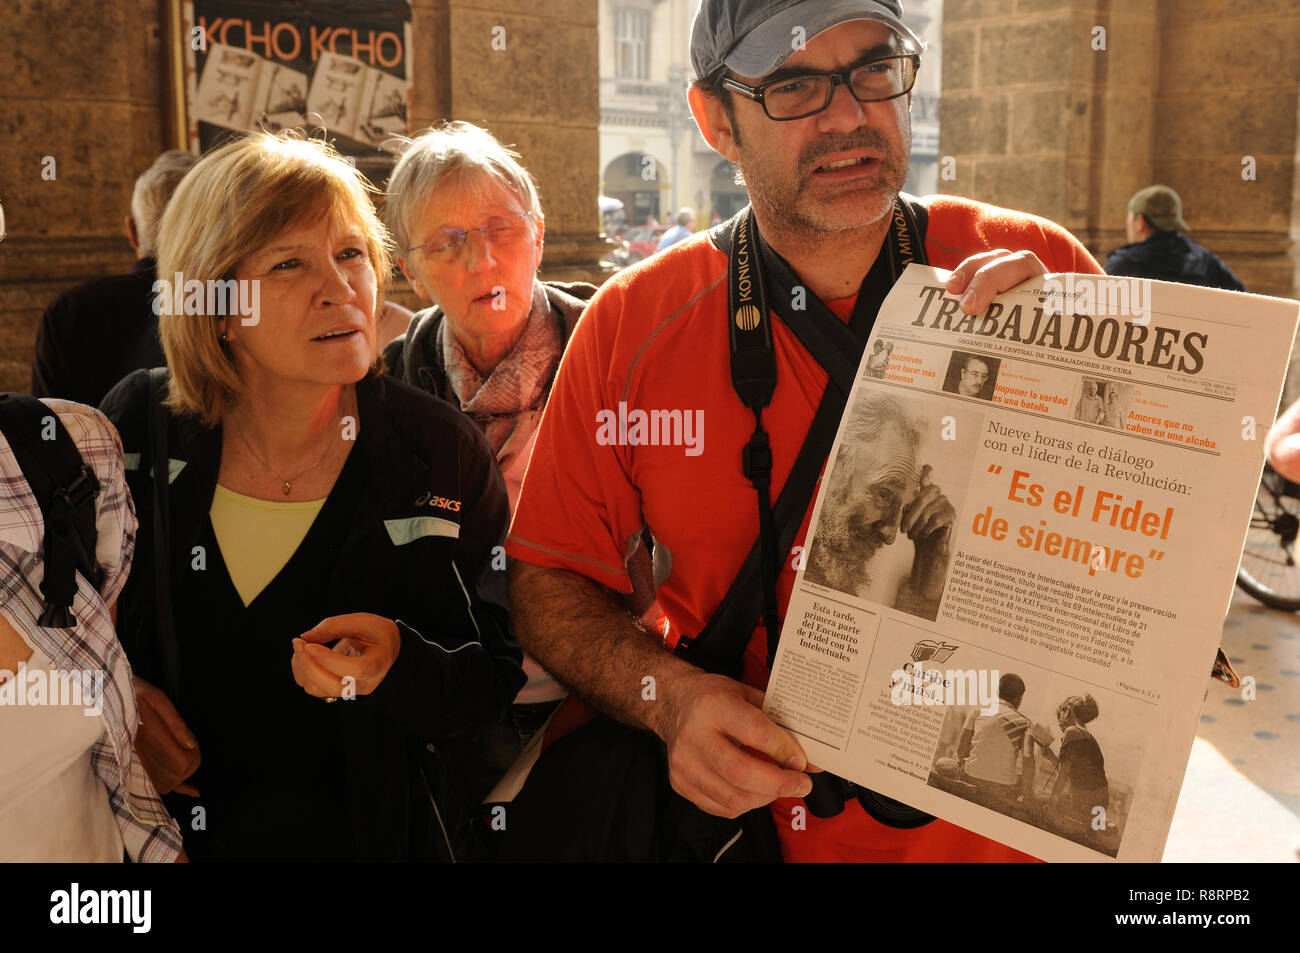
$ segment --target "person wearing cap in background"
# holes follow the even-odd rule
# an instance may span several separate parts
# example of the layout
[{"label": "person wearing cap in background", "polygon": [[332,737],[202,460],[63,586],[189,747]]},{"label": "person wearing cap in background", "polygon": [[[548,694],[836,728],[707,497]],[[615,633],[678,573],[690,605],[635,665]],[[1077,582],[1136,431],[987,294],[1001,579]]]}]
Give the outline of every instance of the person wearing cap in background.
[{"label": "person wearing cap in background", "polygon": [[1107,259],[1105,269],[1108,274],[1162,280],[1246,292],[1246,287],[1219,258],[1184,234],[1191,230],[1183,218],[1180,196],[1172,189],[1163,185],[1153,185],[1138,191],[1130,200],[1126,220],[1126,232],[1129,243],[1115,250]]},{"label": "person wearing cap in background", "polygon": [[[760,711],[767,674],[765,629],[756,626],[737,680],[700,670],[672,653],[681,635],[695,637],[709,622],[759,533],[753,488],[739,464],[756,422],[729,380],[728,256],[705,231],[617,274],[598,291],[573,336],[550,398],[507,543],[519,640],[553,673],[592,705],[621,722],[652,732],[665,744],[671,787],[706,814],[728,818],[769,805],[784,860],[1027,860],[1028,856],[939,820],[909,830],[880,824],[853,798],[833,817],[805,816],[806,828],[791,823],[815,771],[795,737]],[[911,93],[923,48],[894,0],[703,0],[694,19],[691,47],[695,76],[687,95],[694,118],[709,146],[741,168],[753,205],[753,222],[761,238],[788,263],[803,288],[833,313],[819,319],[847,321],[876,258],[892,254],[894,210],[909,167]],[[933,196],[924,202],[928,215],[925,248],[930,264],[954,271],[945,287],[968,315],[984,311],[996,294],[1048,271],[1102,273],[1084,247],[1062,227],[1043,219],[954,196]],[[761,418],[772,445],[771,498],[783,489],[829,377],[781,319],[771,321],[777,387]],[[695,456],[678,446],[597,440],[592,420],[622,401],[631,409],[681,408],[703,414],[705,443]],[[611,596],[631,589],[622,554],[645,524],[655,534],[658,596],[671,625],[665,640],[645,632]],[[928,539],[933,496],[918,495],[906,504],[900,535]],[[794,579],[793,559],[784,558],[776,584],[779,609],[785,609]],[[795,543],[803,546],[812,509],[810,501]],[[509,823],[516,834],[524,819],[516,810]]]}]

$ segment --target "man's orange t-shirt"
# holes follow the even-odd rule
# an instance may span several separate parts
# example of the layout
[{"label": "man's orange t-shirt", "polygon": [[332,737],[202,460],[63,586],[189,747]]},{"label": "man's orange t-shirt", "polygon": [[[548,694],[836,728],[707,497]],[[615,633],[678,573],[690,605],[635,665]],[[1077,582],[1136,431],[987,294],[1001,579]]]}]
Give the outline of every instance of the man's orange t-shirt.
[{"label": "man's orange t-shirt", "polygon": [[[619,592],[632,590],[624,561],[646,524],[671,560],[671,571],[657,592],[673,633],[698,635],[722,599],[759,533],[754,489],[741,470],[741,453],[753,430],[753,414],[740,401],[730,381],[726,275],[727,259],[705,232],[611,278],[592,301],[568,344],[538,435],[506,546],[509,555],[538,565],[575,571]],[[834,819],[807,818],[807,830],[792,831],[791,808],[801,801],[787,798],[772,804],[786,860],[974,861],[1030,860],[1029,856],[940,820],[911,831],[877,824],[853,801]],[[1047,220],[946,195],[930,199],[925,251],[931,265],[949,270],[974,253],[999,248],[1033,251],[1051,272],[1102,273],[1097,263],[1071,234]],[[828,380],[825,372],[779,319],[772,321],[778,384],[762,419],[773,449],[773,501],[787,478]],[[677,444],[635,444],[635,410],[668,412],[659,422],[681,419]],[[759,626],[744,658],[744,682],[766,688],[766,636]],[[785,559],[776,587],[783,616],[795,578],[792,558]],[[826,303],[844,321],[850,316],[855,298]],[[796,541],[802,547],[813,508],[810,502]]]}]

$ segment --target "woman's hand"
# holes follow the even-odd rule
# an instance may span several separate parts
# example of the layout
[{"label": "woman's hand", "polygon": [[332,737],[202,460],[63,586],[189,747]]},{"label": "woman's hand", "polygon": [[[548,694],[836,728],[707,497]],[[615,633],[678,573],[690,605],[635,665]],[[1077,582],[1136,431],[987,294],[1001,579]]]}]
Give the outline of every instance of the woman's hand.
[{"label": "woman's hand", "polygon": [[139,678],[133,679],[140,721],[135,738],[136,751],[160,795],[173,791],[193,797],[199,797],[198,790],[184,782],[196,771],[201,762],[198,744],[169,698],[162,690]]},{"label": "woman's hand", "polygon": [[[382,681],[395,661],[400,649],[400,632],[392,620],[371,613],[352,613],[325,619],[293,641],[292,671],[296,682],[310,695],[330,699],[371,693]],[[336,640],[337,644],[332,649],[322,644]],[[351,678],[350,687],[344,680]]]}]

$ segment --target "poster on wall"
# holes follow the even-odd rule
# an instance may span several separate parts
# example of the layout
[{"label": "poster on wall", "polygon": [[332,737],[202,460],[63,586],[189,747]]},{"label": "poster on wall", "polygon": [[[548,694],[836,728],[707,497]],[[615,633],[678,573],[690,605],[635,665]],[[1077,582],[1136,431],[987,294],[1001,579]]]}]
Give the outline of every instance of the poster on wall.
[{"label": "poster on wall", "polygon": [[394,161],[395,136],[408,135],[411,91],[410,12],[408,0],[371,0],[363,5],[345,0],[300,0],[290,3],[255,0],[169,0],[169,37],[173,47],[172,94],[176,146],[201,153],[243,132],[301,129],[311,136],[327,138],[377,185],[385,179]]}]

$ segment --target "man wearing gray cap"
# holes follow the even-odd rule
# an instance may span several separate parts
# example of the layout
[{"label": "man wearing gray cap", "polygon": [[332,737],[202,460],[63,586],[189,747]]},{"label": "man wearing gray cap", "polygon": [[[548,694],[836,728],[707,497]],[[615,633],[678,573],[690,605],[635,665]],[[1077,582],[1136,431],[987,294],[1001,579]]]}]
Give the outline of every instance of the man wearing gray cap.
[{"label": "man wearing gray cap", "polygon": [[[789,325],[815,323],[832,337],[852,332],[849,377],[855,373],[880,298],[920,246],[931,265],[955,270],[945,289],[971,314],[985,310],[995,294],[1048,271],[1101,273],[1085,249],[1064,229],[1042,219],[951,196],[899,200],[910,154],[910,95],[923,48],[891,0],[703,0],[693,24],[690,108],[707,143],[741,168],[753,207],[714,231],[700,233],[616,275],[601,289],[574,333],[543,421],[510,534],[512,602],[520,642],[593,707],[623,723],[652,732],[661,740],[673,791],[713,818],[762,817],[775,828],[785,860],[1010,860],[1026,856],[939,820],[911,830],[881,822],[852,798],[830,817],[803,805],[815,772],[795,737],[760,712],[769,651],[766,629],[786,606],[807,531],[812,500],[793,509],[796,547],[765,564],[765,625],[739,624],[735,679],[696,668],[673,650],[695,645],[717,611],[765,522],[762,491],[746,472],[764,472],[770,435],[770,489],[777,504],[823,397],[832,393],[828,373]],[[654,535],[659,600],[669,623],[666,636],[646,632],[612,597],[631,588],[624,560],[648,525]],[[596,439],[595,423],[615,408],[621,413],[694,415],[703,425],[695,455],[657,441]],[[730,371],[736,328],[745,333],[767,327],[776,383],[760,412],[743,405]],[[897,533],[936,558],[947,560],[946,498],[934,487],[910,486]],[[758,307],[730,308],[729,290],[747,291],[756,274],[776,317],[766,324]],[[591,790],[576,790],[551,804],[590,804]],[[551,817],[550,827],[568,831],[583,818]],[[738,827],[717,852],[722,856],[742,840]],[[514,811],[509,828],[517,834],[525,817]]]},{"label": "man wearing gray cap", "polygon": [[1128,244],[1117,249],[1108,257],[1105,268],[1108,274],[1162,280],[1239,291],[1248,290],[1219,258],[1183,233],[1191,231],[1183,217],[1180,197],[1173,189],[1163,185],[1153,185],[1140,190],[1130,199],[1126,220]]}]

